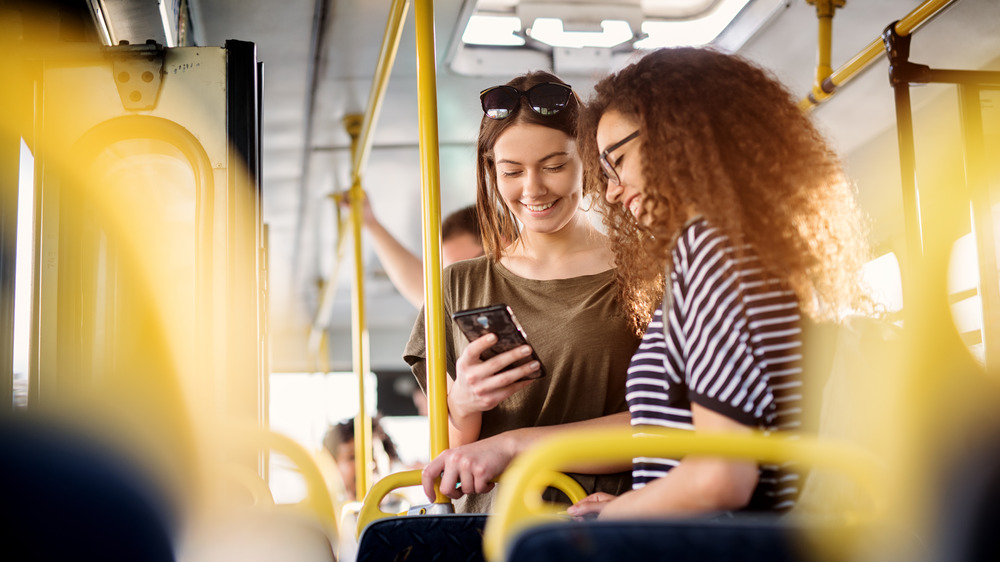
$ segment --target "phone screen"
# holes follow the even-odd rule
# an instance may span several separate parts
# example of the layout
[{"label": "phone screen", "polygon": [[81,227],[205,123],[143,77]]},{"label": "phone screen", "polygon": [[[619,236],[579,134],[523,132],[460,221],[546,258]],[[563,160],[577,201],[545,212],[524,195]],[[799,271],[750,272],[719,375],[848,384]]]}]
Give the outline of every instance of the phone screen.
[{"label": "phone screen", "polygon": [[[526,335],[514,316],[513,311],[506,304],[495,304],[487,307],[465,310],[454,313],[452,317],[466,337],[470,342],[488,333],[493,333],[498,337],[498,341],[480,355],[481,359],[485,360],[528,343]],[[538,359],[533,349],[531,355],[515,362],[506,367],[502,371],[508,370]],[[534,379],[544,375],[544,367],[540,369],[527,378]]]}]

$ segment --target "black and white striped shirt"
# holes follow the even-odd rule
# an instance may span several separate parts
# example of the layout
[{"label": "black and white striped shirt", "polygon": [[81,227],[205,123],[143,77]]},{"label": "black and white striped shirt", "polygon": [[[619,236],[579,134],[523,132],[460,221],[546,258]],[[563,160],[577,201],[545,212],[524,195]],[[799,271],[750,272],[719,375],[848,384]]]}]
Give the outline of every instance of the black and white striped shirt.
[{"label": "black and white striped shirt", "polygon": [[[765,277],[752,250],[738,257],[727,237],[700,218],[684,228],[672,252],[671,295],[668,337],[664,337],[662,306],[656,312],[628,369],[627,396],[633,426],[656,426],[693,431],[691,404],[695,403],[750,427],[768,431],[799,429],[802,397],[801,340],[800,314],[797,299],[775,279]],[[793,505],[800,486],[799,477],[791,465],[761,465],[760,478],[748,510],[785,511]],[[633,487],[637,489],[664,475],[680,461],[672,459],[640,458],[633,459]]]}]

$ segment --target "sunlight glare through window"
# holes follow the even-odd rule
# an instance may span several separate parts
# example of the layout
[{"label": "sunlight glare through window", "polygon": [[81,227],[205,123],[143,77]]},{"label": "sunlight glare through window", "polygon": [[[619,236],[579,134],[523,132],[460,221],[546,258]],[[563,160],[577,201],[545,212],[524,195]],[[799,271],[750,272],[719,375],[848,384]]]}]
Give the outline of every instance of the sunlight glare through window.
[{"label": "sunlight glare through window", "polygon": [[32,257],[34,222],[34,158],[27,145],[22,140],[20,152],[16,247],[13,355],[14,403],[16,407],[26,407],[28,384],[28,376],[30,345],[30,324],[32,273]]}]

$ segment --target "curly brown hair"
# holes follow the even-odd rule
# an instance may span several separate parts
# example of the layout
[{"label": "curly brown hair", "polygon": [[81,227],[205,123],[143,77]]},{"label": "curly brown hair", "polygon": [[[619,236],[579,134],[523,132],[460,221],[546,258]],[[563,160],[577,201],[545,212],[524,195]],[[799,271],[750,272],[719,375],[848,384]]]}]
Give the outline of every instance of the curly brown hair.
[{"label": "curly brown hair", "polygon": [[[485,254],[493,261],[498,261],[505,246],[518,240],[520,234],[514,215],[505,204],[497,186],[497,173],[493,150],[501,134],[514,125],[525,124],[539,125],[561,131],[571,138],[576,138],[578,121],[581,103],[574,91],[566,106],[557,113],[543,116],[529,108],[527,99],[521,96],[518,107],[508,118],[497,120],[483,116],[477,142],[477,209]],[[505,84],[524,91],[543,83],[566,83],[553,74],[543,71],[534,71],[514,78]]]},{"label": "curly brown hair", "polygon": [[868,257],[866,226],[838,158],[785,87],[764,70],[742,58],[703,48],[669,48],[654,51],[596,84],[596,94],[582,111],[577,144],[584,162],[584,184],[602,195],[608,186],[599,164],[595,133],[602,114],[613,110],[638,123],[642,144],[643,212],[652,219],[642,227],[627,210],[597,197],[615,254],[619,292],[638,334],[643,331],[663,293],[663,274],[675,235],[683,228],[691,208],[728,236],[736,248],[752,246],[764,268],[795,293],[805,314],[817,320],[837,318],[847,308],[862,309],[867,301],[860,284],[860,269]]}]

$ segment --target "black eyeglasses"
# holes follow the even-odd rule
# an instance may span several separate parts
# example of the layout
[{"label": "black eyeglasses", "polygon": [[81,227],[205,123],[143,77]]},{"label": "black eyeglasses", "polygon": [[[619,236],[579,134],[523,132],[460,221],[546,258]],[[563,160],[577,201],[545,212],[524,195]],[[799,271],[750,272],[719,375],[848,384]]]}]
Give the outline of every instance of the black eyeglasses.
[{"label": "black eyeglasses", "polygon": [[616,169],[616,163],[612,164],[608,156],[614,151],[623,146],[630,141],[638,137],[640,131],[637,130],[623,139],[609,146],[602,151],[599,156],[599,161],[606,178],[616,186],[620,185],[620,177]]},{"label": "black eyeglasses", "polygon": [[496,120],[502,120],[512,115],[518,107],[522,97],[526,97],[532,110],[542,115],[552,115],[556,114],[568,105],[572,90],[569,85],[558,83],[542,83],[534,86],[525,91],[506,85],[496,86],[483,90],[480,95],[483,110],[487,117]]}]

